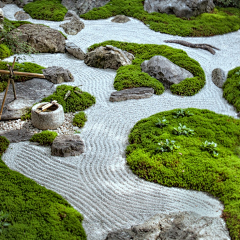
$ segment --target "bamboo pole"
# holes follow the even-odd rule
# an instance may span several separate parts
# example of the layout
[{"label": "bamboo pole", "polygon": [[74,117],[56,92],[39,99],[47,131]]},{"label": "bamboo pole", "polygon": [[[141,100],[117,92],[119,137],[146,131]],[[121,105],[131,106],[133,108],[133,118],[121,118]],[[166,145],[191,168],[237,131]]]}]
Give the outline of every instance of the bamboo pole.
[{"label": "bamboo pole", "polygon": [[4,97],[1,108],[0,113],[0,120],[1,120],[3,109],[7,94],[10,83],[10,79],[9,77],[7,87],[6,88]]},{"label": "bamboo pole", "polygon": [[[31,73],[21,72],[13,71],[14,75],[21,76],[35,77],[38,78],[45,78],[43,74]],[[10,74],[10,71],[6,70],[0,70],[0,74]]]}]

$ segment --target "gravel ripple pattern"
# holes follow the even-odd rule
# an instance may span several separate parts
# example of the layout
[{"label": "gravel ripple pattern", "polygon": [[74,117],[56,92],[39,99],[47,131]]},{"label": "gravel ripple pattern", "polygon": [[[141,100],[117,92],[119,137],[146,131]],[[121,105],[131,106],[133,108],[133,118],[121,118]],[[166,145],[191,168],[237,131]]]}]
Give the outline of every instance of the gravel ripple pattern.
[{"label": "gravel ripple pattern", "polygon": [[[120,102],[109,102],[110,93],[114,91],[113,82],[117,72],[109,69],[104,70],[86,66],[83,61],[78,60],[67,54],[39,54],[26,57],[25,61],[31,61],[46,67],[57,65],[69,69],[74,76],[75,80],[71,85],[81,86],[82,90],[88,92],[96,97],[96,104],[85,111],[89,118],[80,134],[85,144],[85,153],[76,157],[59,158],[51,156],[50,149],[46,147],[40,147],[27,142],[11,144],[7,152],[3,155],[3,159],[10,168],[17,171],[34,180],[41,185],[62,195],[75,208],[84,215],[83,225],[87,233],[89,240],[101,240],[105,238],[108,232],[122,228],[128,228],[132,225],[139,224],[156,214],[183,211],[193,211],[203,216],[220,217],[224,207],[221,202],[205,193],[175,188],[170,188],[142,180],[135,176],[127,166],[124,152],[127,144],[128,134],[137,121],[159,112],[179,108],[191,107],[210,110],[230,116],[238,117],[233,107],[222,97],[222,90],[216,87],[211,80],[211,73],[214,68],[221,68],[226,72],[240,64],[239,46],[240,42],[240,31],[219,36],[199,38],[186,38],[159,33],[151,30],[141,22],[132,18],[128,23],[112,23],[111,18],[104,20],[95,20],[89,21],[83,20],[85,27],[81,32],[74,36],[69,35],[67,40],[75,43],[86,52],[88,47],[92,44],[108,40],[113,40],[140,43],[167,44],[163,41],[175,39],[188,41],[194,43],[205,43],[213,45],[221,49],[214,55],[204,50],[189,48],[171,43],[166,45],[185,50],[190,57],[198,61],[206,73],[207,84],[196,96],[184,97],[172,95],[168,90],[159,96],[155,95],[151,98],[138,100],[131,100]],[[5,16],[14,21],[14,12],[21,10],[15,5],[8,5],[3,8]],[[30,19],[31,22],[45,24],[55,29],[63,31],[59,26],[64,22],[54,22]],[[12,61],[13,57],[6,59]]]}]

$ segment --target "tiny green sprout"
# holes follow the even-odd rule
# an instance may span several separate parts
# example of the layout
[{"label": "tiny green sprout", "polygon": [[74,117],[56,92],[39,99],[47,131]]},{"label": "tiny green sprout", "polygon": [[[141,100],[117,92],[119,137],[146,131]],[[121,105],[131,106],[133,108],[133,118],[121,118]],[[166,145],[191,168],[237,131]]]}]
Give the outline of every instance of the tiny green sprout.
[{"label": "tiny green sprout", "polygon": [[168,125],[169,123],[169,121],[165,118],[163,117],[161,121],[158,117],[157,120],[158,122],[155,123],[156,126],[160,128],[161,128]]},{"label": "tiny green sprout", "polygon": [[195,115],[187,110],[183,109],[178,109],[180,110],[175,110],[177,111],[173,112],[173,117],[176,118],[188,116],[190,116]]}]

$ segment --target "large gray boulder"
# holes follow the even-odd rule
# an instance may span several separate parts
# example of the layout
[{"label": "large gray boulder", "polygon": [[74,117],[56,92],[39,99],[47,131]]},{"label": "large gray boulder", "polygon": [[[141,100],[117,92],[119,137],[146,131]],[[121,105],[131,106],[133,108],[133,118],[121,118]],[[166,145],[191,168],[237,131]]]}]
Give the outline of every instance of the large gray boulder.
[{"label": "large gray boulder", "polygon": [[217,68],[213,70],[212,73],[212,80],[215,85],[220,88],[222,88],[224,83],[226,80],[225,72],[221,69],[219,68]]},{"label": "large gray boulder", "polygon": [[114,232],[108,234],[106,240],[170,240],[200,240],[230,240],[230,238],[226,226],[224,222],[221,218],[217,217],[216,218],[212,217],[202,216],[196,213],[192,212],[178,212],[176,213],[164,214],[160,214],[153,217],[144,223],[136,226],[132,226],[131,229],[125,229]]},{"label": "large gray boulder", "polygon": [[61,67],[53,66],[42,70],[43,72],[44,77],[51,82],[55,84],[59,84],[65,82],[73,82],[74,80],[74,78],[70,71]]},{"label": "large gray boulder", "polygon": [[0,30],[2,30],[3,29],[3,25],[4,15],[2,10],[0,7]]},{"label": "large gray boulder", "polygon": [[[10,85],[7,96],[6,101],[4,105],[3,114],[1,120],[7,120],[20,119],[22,115],[27,113],[34,103],[38,102],[44,98],[44,97],[48,96],[54,92],[55,88],[54,84],[44,79],[40,79],[34,78],[34,79],[24,82],[19,82],[15,83],[17,99],[15,101],[14,98],[13,92],[12,90],[12,86]],[[0,106],[2,103],[3,99],[5,92],[5,91],[1,93],[0,94]]]},{"label": "large gray boulder", "polygon": [[144,10],[150,13],[155,12],[165,13],[170,14],[174,14],[178,17],[182,17],[189,18],[193,16],[198,16],[198,15],[203,13],[210,12],[214,9],[215,5],[214,6],[213,0],[145,0],[144,5]]},{"label": "large gray boulder", "polygon": [[68,53],[81,60],[84,60],[85,54],[81,49],[82,48],[80,48],[72,42],[68,42],[67,44],[66,42],[66,49]]},{"label": "large gray boulder", "polygon": [[85,55],[84,63],[89,66],[93,67],[102,68],[107,69],[105,68],[117,69],[122,66],[128,65],[132,64],[132,59],[133,61],[134,57],[132,54],[110,45],[108,45],[105,47],[101,46],[90,52]]},{"label": "large gray boulder", "polygon": [[16,4],[18,7],[22,7],[27,4],[34,1],[35,0],[1,0],[2,3],[9,4]]},{"label": "large gray boulder", "polygon": [[30,15],[22,11],[19,11],[15,13],[14,16],[16,19],[20,21],[29,19],[30,17]]},{"label": "large gray boulder", "polygon": [[188,71],[187,70],[180,67],[169,60],[162,56],[158,55],[153,57],[149,60],[144,61],[141,65],[142,71],[147,73],[151,76],[157,79],[163,84],[165,88],[170,88],[171,85],[180,83],[183,80],[187,78],[192,78],[193,74]]},{"label": "large gray boulder", "polygon": [[77,156],[84,152],[84,144],[80,137],[81,136],[74,134],[76,135],[61,135],[57,136],[53,142],[51,149],[51,154],[54,156],[66,157],[71,156]]},{"label": "large gray boulder", "polygon": [[58,31],[49,27],[37,24],[25,24],[10,32],[12,35],[16,36],[19,40],[21,42],[26,42],[38,52],[43,53],[64,53],[65,51],[65,39],[63,35]]},{"label": "large gray boulder", "polygon": [[85,27],[84,23],[80,20],[80,18],[73,16],[71,19],[71,21],[67,23],[65,23],[59,26],[62,27],[67,34],[71,35],[75,35],[79,32]]},{"label": "large gray boulder", "polygon": [[138,87],[140,88],[135,88],[127,89],[119,91],[113,92],[110,97],[109,101],[113,102],[126,101],[124,100],[135,99],[140,99],[147,98],[151,97],[154,93],[154,89],[152,88],[142,87]]},{"label": "large gray boulder", "polygon": [[62,5],[66,7],[68,10],[72,10],[79,14],[83,14],[91,10],[91,9],[103,6],[109,2],[110,0],[75,0],[62,0]]}]

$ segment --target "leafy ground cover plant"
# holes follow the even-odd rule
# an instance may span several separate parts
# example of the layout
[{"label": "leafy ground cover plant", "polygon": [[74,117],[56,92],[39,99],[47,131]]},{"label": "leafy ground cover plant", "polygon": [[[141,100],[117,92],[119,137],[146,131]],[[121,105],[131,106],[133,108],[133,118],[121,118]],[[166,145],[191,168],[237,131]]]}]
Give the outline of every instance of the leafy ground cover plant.
[{"label": "leafy ground cover plant", "polygon": [[78,127],[80,128],[84,126],[86,121],[87,121],[87,117],[85,113],[84,112],[80,112],[76,114],[73,119],[73,125]]},{"label": "leafy ground cover plant", "polygon": [[178,127],[174,127],[173,130],[173,134],[177,135],[181,135],[190,136],[194,135],[194,130],[187,127],[185,126],[187,125],[182,125],[180,122]]},{"label": "leafy ground cover plant", "polygon": [[223,97],[231,104],[235,107],[238,112],[240,111],[240,67],[237,67],[228,72],[227,80],[225,82],[223,86]]},{"label": "leafy ground cover plant", "polygon": [[169,123],[169,122],[164,116],[161,121],[158,117],[156,124],[155,122],[155,124],[156,126],[161,128],[168,125]]},{"label": "leafy ground cover plant", "polygon": [[[134,173],[146,180],[158,183],[167,186],[171,186],[208,192],[222,201],[225,207],[223,215],[230,233],[231,239],[236,240],[240,239],[240,173],[240,159],[235,149],[240,146],[240,120],[225,115],[217,114],[211,111],[191,108],[192,109],[186,109],[195,115],[181,118],[181,123],[194,130],[194,135],[190,137],[182,135],[174,135],[171,127],[179,124],[179,118],[174,118],[173,114],[176,110],[161,112],[150,117],[137,122],[131,131],[129,137],[129,144],[126,150],[127,162]],[[156,145],[161,142],[165,143],[166,139],[170,139],[176,143],[180,148],[171,152],[156,151]],[[219,155],[216,159],[209,151],[203,151],[201,146],[205,141],[216,143]],[[158,128],[155,124],[157,119],[161,119],[164,117],[171,123],[163,128]],[[214,145],[212,150],[215,151]]]},{"label": "leafy ground cover plant", "polygon": [[179,49],[175,49],[171,47],[165,45],[147,44],[143,44],[131,43],[115,41],[106,41],[101,43],[95,44],[89,47],[87,51],[91,51],[100,46],[111,45],[131,53],[136,57],[132,62],[132,65],[124,66],[120,67],[117,71],[117,74],[114,81],[114,88],[119,91],[124,89],[138,87],[150,87],[154,89],[154,93],[159,95],[164,92],[164,88],[162,84],[156,79],[152,77],[148,74],[141,71],[141,66],[142,62],[151,58],[156,55],[161,55],[167,58],[174,63],[179,66],[186,69],[194,75],[194,77],[185,79],[181,83],[177,84],[173,84],[170,89],[173,94],[181,95],[190,96],[194,95],[202,89],[205,84],[205,76],[204,72],[199,63],[195,60],[189,57],[185,51]]},{"label": "leafy ground cover plant", "polygon": [[9,217],[9,214],[5,213],[2,211],[0,211],[0,235],[3,233],[4,229],[5,229],[11,225],[11,224],[7,222],[7,218]]},{"label": "leafy ground cover plant", "polygon": [[185,117],[194,115],[194,114],[185,109],[180,109],[178,110],[177,110],[173,112],[173,116],[174,118]]},{"label": "leafy ground cover plant", "polygon": [[[42,100],[42,102],[49,102],[52,100],[57,100],[58,103],[62,105],[65,113],[68,112],[73,112],[85,110],[87,108],[91,106],[96,103],[95,97],[90,94],[86,92],[82,92],[78,87],[74,87],[66,85],[62,85],[58,86],[55,92]],[[64,100],[65,96],[68,91],[72,92],[69,95],[66,100]]]},{"label": "leafy ground cover plant", "polygon": [[222,8],[216,7],[213,12],[209,13],[204,13],[196,17],[192,17],[189,19],[183,18],[179,18],[174,15],[161,14],[156,12],[150,13],[144,11],[143,4],[143,0],[112,0],[104,6],[99,8],[95,8],[85,14],[81,15],[82,18],[87,19],[105,19],[117,15],[125,15],[131,17],[137,18],[144,23],[151,29],[155,31],[169,34],[173,35],[197,37],[202,36],[210,36],[224,34],[230,32],[237,31],[240,26],[240,21],[239,17],[240,13],[240,9],[234,8]]},{"label": "leafy ground cover plant", "polygon": [[25,5],[24,7],[24,11],[28,13],[32,18],[45,20],[56,21],[63,21],[64,19],[64,17],[67,12],[68,11],[66,7],[65,7],[61,4],[61,0],[36,0],[38,1],[31,2]]},{"label": "leafy ground cover plant", "polygon": [[181,147],[176,145],[175,144],[176,141],[167,139],[166,140],[165,142],[162,141],[158,143],[159,147],[156,148],[156,151],[159,152],[159,151],[162,152],[173,152],[173,151],[178,149]]},{"label": "leafy ground cover plant", "polygon": [[45,145],[46,146],[51,145],[54,140],[57,136],[58,135],[57,133],[53,131],[46,130],[44,131],[43,131],[39,133],[34,134],[31,138],[30,141],[33,142],[37,142],[41,145]]},{"label": "leafy ground cover plant", "polygon": [[37,184],[37,183],[21,174],[8,168],[1,158],[1,156],[8,146],[10,142],[4,137],[0,135],[0,209],[5,213],[11,213],[6,221],[12,225],[10,227],[5,229],[0,236],[1,240],[17,239],[18,240],[34,239],[75,240],[87,240],[86,234],[82,226],[83,216],[78,212],[64,199],[60,195]]},{"label": "leafy ground cover plant", "polygon": [[206,139],[206,141],[202,143],[201,147],[202,149],[207,151],[211,154],[212,154],[213,157],[217,157],[218,155],[216,147],[217,149],[217,143],[213,142],[214,141],[210,142],[209,143]]}]

